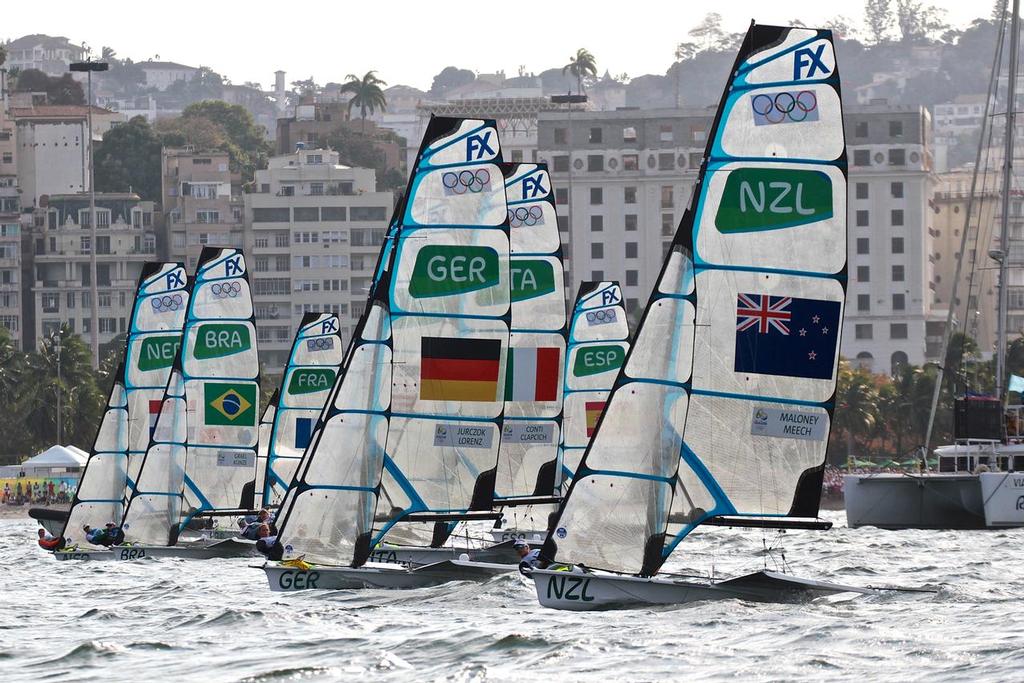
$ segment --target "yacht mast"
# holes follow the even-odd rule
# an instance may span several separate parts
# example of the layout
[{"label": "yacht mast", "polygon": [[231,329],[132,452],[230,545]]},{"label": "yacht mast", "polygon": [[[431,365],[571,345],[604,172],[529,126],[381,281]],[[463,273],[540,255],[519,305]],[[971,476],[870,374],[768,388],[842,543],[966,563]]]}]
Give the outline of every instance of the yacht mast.
[{"label": "yacht mast", "polygon": [[1007,90],[1007,100],[1004,166],[1001,208],[1001,223],[998,304],[997,341],[996,396],[1002,398],[1004,394],[1006,350],[1006,326],[1008,295],[1007,276],[1008,265],[1009,209],[1013,162],[1016,96],[1016,86],[1019,40],[1019,10],[1020,0],[1013,0],[1011,19],[1011,37],[1009,59],[1009,78]]}]

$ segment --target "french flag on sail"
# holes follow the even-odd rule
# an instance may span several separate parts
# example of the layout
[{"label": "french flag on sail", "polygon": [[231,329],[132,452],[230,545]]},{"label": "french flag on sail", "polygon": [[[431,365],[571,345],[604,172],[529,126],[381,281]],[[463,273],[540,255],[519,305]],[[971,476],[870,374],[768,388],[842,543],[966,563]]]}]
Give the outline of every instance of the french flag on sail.
[{"label": "french flag on sail", "polygon": [[822,300],[744,293],[737,295],[735,361],[734,368],[736,372],[798,377],[814,379],[832,379],[839,335],[841,302]]},{"label": "french flag on sail", "polygon": [[158,418],[161,410],[162,400],[149,400],[148,403],[149,425],[149,434],[151,439],[153,438]]}]

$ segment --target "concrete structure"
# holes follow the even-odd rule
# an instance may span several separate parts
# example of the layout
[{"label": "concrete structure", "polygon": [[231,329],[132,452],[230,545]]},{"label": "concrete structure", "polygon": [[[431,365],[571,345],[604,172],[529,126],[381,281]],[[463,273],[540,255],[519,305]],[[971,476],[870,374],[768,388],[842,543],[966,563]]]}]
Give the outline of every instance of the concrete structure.
[{"label": "concrete structure", "polygon": [[8,42],[5,46],[7,57],[4,67],[8,69],[37,69],[51,76],[61,76],[67,73],[70,63],[83,60],[85,56],[84,47],[72,43],[65,37],[40,34],[31,34]]},{"label": "concrete structure", "polygon": [[145,86],[155,88],[160,91],[164,91],[175,82],[192,80],[199,71],[199,68],[168,61],[146,61],[135,64],[145,73]]},{"label": "concrete structure", "polygon": [[240,175],[230,172],[229,157],[226,152],[197,152],[190,148],[164,148],[162,152],[162,206],[168,243],[165,251],[172,260],[182,261],[191,273],[194,269],[204,245],[242,248],[244,242]]},{"label": "concrete structure", "polygon": [[[89,145],[85,144],[88,133],[88,107],[78,105],[40,105],[27,107],[10,107],[10,115],[16,125],[17,164],[22,206],[27,207],[39,206],[39,197],[52,194],[65,194],[89,191],[88,166]],[[123,115],[101,108],[93,107],[93,138],[98,141],[106,131],[124,119]]]},{"label": "concrete structure", "polygon": [[[92,248],[89,226],[89,194],[50,195],[47,205],[36,209],[30,243],[33,279],[30,287],[26,286],[26,305],[32,308],[33,330],[25,330],[25,348],[30,349],[65,323],[89,345],[93,332],[90,328],[90,255]],[[126,331],[138,277],[145,262],[156,258],[155,207],[153,202],[143,201],[133,193],[96,193],[97,228],[97,271],[99,327],[99,343],[105,344]]]},{"label": "concrete structure", "polygon": [[24,323],[21,305],[22,260],[21,255],[22,249],[21,204],[17,174],[17,151],[15,123],[9,115],[9,103],[5,85],[2,81],[4,74],[0,71],[0,327],[6,328],[16,347],[20,349]]},{"label": "concrete structure", "polygon": [[[538,158],[550,164],[572,292],[582,280],[618,279],[623,287],[628,313],[635,319],[646,302],[684,208],[688,205],[705,147],[714,109],[674,109],[670,110],[589,112],[539,112]],[[873,106],[847,108],[846,127],[850,165],[849,218],[849,246],[850,274],[842,354],[878,372],[889,372],[894,362],[922,363],[939,352],[945,311],[935,308],[932,235],[934,180],[931,171],[929,116],[924,109]]]},{"label": "concrete structure", "polygon": [[392,193],[375,191],[374,170],[340,166],[337,152],[325,149],[310,149],[271,158],[268,169],[256,171],[255,192],[244,195],[248,254],[256,311],[259,348],[265,373],[282,372],[296,328],[305,312],[331,310],[340,314],[344,343],[348,342],[366,300],[369,284],[393,205]]},{"label": "concrete structure", "polygon": [[[358,118],[350,119],[347,101],[321,101],[317,100],[303,103],[296,106],[294,116],[277,119],[276,152],[283,155],[294,153],[300,143],[307,148],[324,147],[330,135],[342,127],[349,128],[352,132],[365,135],[374,141],[374,146],[384,155],[386,169],[403,170],[405,148],[390,131],[379,128],[375,122],[369,119],[364,122]],[[353,113],[358,115],[358,109]]]}]

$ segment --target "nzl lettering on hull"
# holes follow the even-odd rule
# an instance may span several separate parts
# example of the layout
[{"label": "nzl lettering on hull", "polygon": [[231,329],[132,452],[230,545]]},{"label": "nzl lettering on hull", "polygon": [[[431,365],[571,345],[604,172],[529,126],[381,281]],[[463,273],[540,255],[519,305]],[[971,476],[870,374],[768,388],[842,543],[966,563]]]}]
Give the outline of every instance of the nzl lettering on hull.
[{"label": "nzl lettering on hull", "polygon": [[829,219],[833,216],[833,194],[831,179],[822,171],[794,169],[742,168],[729,171],[714,225],[720,233],[726,234],[773,230],[805,225]]}]

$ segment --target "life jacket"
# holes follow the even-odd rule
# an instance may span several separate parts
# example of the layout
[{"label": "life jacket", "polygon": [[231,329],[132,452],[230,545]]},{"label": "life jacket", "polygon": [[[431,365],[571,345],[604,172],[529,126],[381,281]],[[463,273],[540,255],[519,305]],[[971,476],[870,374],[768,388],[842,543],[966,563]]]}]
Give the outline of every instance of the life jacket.
[{"label": "life jacket", "polygon": [[50,551],[54,551],[60,548],[63,544],[63,539],[57,538],[50,539],[42,538],[38,539],[39,546],[45,550]]}]

